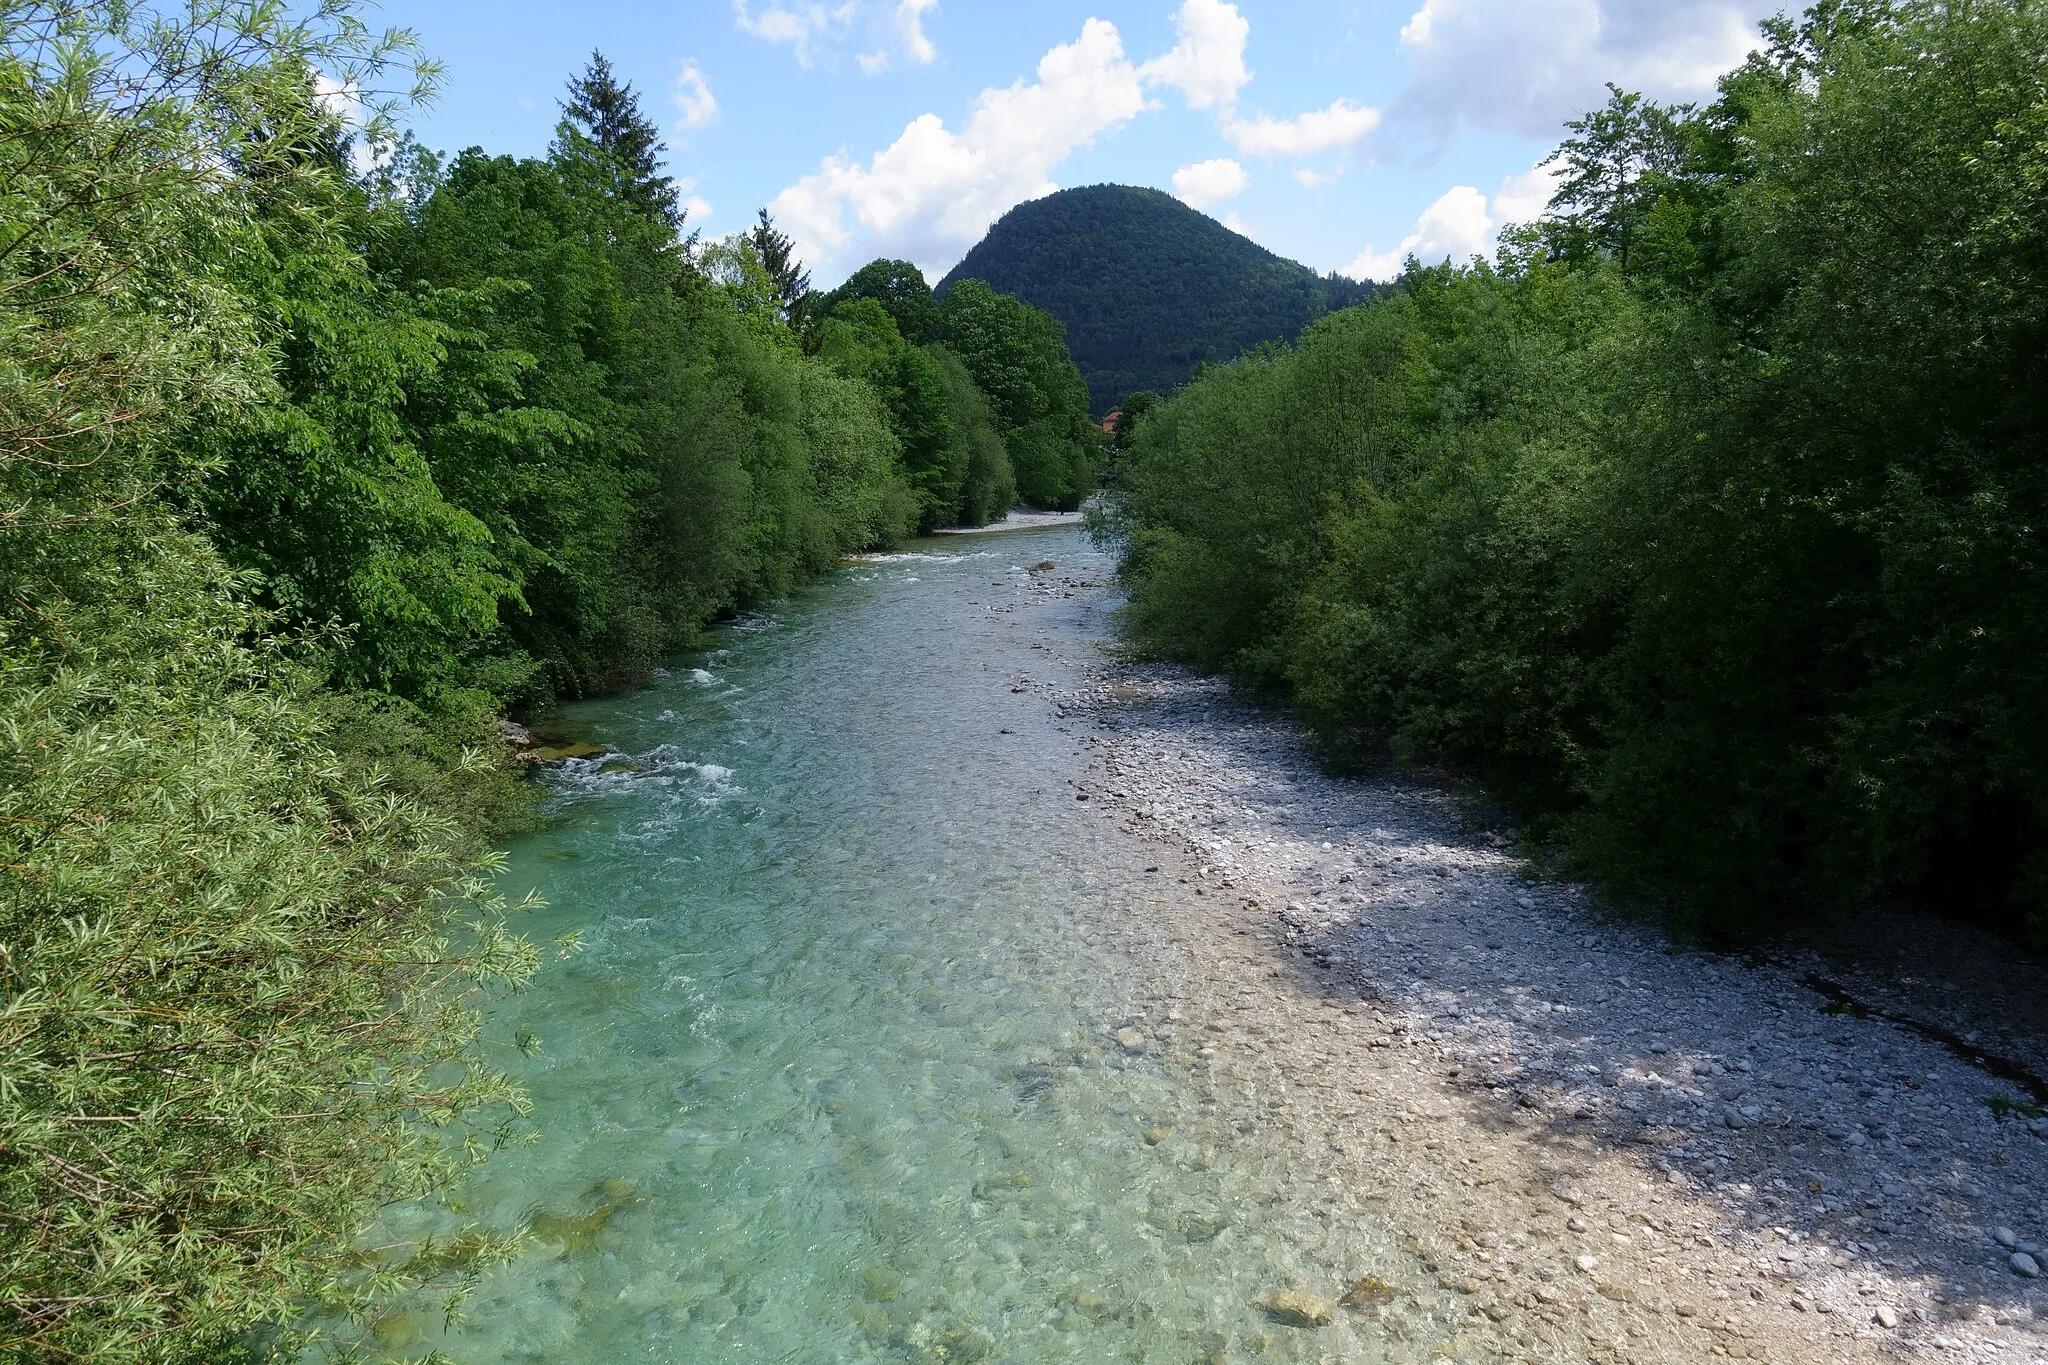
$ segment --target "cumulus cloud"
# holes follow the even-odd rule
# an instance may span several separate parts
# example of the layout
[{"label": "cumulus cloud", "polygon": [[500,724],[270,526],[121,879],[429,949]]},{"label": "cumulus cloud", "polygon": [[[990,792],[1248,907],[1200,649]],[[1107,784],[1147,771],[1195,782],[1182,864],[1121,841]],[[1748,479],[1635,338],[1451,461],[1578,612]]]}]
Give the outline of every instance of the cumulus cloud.
[{"label": "cumulus cloud", "polygon": [[1222,129],[1235,147],[1245,155],[1282,156],[1297,159],[1353,146],[1371,134],[1381,123],[1380,111],[1339,98],[1328,107],[1283,120],[1265,116],[1250,119],[1226,118]]},{"label": "cumulus cloud", "polygon": [[1180,89],[1191,109],[1230,111],[1238,95],[1251,78],[1244,57],[1250,26],[1234,5],[1217,0],[1185,0],[1176,14],[1177,44],[1169,52],[1142,65],[1140,75],[1147,81]]},{"label": "cumulus cloud", "polygon": [[1492,213],[1501,225],[1531,222],[1542,215],[1556,191],[1561,177],[1561,167],[1539,165],[1526,172],[1506,178],[1493,198]]},{"label": "cumulus cloud", "polygon": [[1039,61],[1035,80],[983,91],[961,131],[954,132],[934,113],[913,119],[896,141],[864,162],[843,156],[827,157],[818,171],[780,192],[769,209],[825,279],[860,233],[873,236],[863,249],[904,257],[933,274],[949,266],[1009,207],[1057,189],[1049,174],[1070,155],[1138,114],[1147,106],[1138,70],[1126,60],[1120,36],[1112,23],[1090,18],[1074,42],[1054,47]]},{"label": "cumulus cloud", "polygon": [[1606,80],[1668,101],[1710,94],[1717,76],[1742,60],[1756,42],[1755,21],[1779,9],[1778,0],[1425,0],[1401,31],[1401,43],[1414,77],[1393,108],[1398,117],[1420,123],[1439,139],[1460,128],[1550,139],[1563,121],[1603,102]]},{"label": "cumulus cloud", "polygon": [[1171,178],[1177,196],[1191,207],[1201,210],[1242,193],[1249,186],[1249,177],[1241,165],[1233,160],[1220,158],[1180,167]]},{"label": "cumulus cloud", "polygon": [[1475,186],[1453,187],[1422,212],[1413,231],[1394,248],[1383,252],[1368,247],[1340,272],[1358,280],[1387,280],[1399,275],[1408,256],[1414,256],[1424,264],[1438,264],[1447,259],[1461,263],[1475,255],[1487,255],[1492,247],[1496,224],[1489,215],[1487,199]]},{"label": "cumulus cloud", "polygon": [[1220,0],[1184,0],[1176,14],[1177,41],[1173,50],[1140,66],[1139,75],[1148,84],[1178,88],[1191,109],[1215,111],[1221,129],[1240,154],[1298,159],[1351,147],[1371,134],[1381,121],[1377,111],[1340,98],[1328,107],[1287,119],[1268,116],[1242,117],[1237,110],[1239,95],[1252,78],[1244,59],[1251,26],[1234,5]]},{"label": "cumulus cloud", "polygon": [[672,182],[680,197],[680,205],[684,212],[686,222],[698,226],[713,213],[713,207],[708,201],[693,192],[696,188],[696,182],[691,177],[677,177]]},{"label": "cumulus cloud", "polygon": [[937,0],[838,0],[838,4],[807,0],[732,0],[736,24],[744,32],[771,42],[789,44],[800,65],[811,67],[857,37],[878,44],[874,49],[861,53],[856,59],[863,70],[873,74],[891,69],[900,58],[921,66],[934,61],[938,52],[923,28],[924,15],[937,7]]},{"label": "cumulus cloud", "polygon": [[679,69],[672,84],[671,99],[680,116],[677,126],[686,130],[702,127],[717,119],[718,106],[706,79],[695,62],[685,62]]}]

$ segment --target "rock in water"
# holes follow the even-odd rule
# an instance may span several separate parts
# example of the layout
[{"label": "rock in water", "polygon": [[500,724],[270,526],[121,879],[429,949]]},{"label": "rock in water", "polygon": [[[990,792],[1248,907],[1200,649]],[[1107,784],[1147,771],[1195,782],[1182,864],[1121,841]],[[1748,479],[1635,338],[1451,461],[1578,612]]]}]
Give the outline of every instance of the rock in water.
[{"label": "rock in water", "polygon": [[590,1249],[618,1206],[607,1202],[591,1213],[581,1217],[543,1212],[535,1215],[529,1223],[527,1231],[536,1241],[557,1247],[565,1257]]},{"label": "rock in water", "polygon": [[872,1302],[893,1302],[900,1298],[904,1284],[904,1276],[888,1267],[876,1265],[865,1268],[862,1278],[864,1296]]},{"label": "rock in water", "polygon": [[1398,1295],[1398,1291],[1390,1284],[1374,1276],[1364,1276],[1357,1280],[1339,1301],[1341,1306],[1353,1309],[1376,1309],[1392,1302]]},{"label": "rock in water", "polygon": [[1262,1305],[1269,1316],[1285,1325],[1301,1328],[1320,1328],[1328,1325],[1334,1320],[1334,1306],[1328,1301],[1314,1294],[1296,1290],[1279,1290],[1269,1295]]}]

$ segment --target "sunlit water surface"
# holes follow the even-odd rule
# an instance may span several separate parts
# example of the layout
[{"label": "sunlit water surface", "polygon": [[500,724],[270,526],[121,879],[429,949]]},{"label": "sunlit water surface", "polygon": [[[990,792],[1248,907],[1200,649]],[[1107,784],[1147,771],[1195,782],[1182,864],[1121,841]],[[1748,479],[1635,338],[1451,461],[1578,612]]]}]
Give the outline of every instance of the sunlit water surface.
[{"label": "sunlit water surface", "polygon": [[[532,1030],[545,1050],[518,1068],[532,1091],[539,1142],[505,1151],[445,1206],[399,1214],[401,1232],[531,1228],[533,1251],[485,1278],[456,1330],[406,1317],[379,1324],[385,1346],[444,1350],[461,1362],[1163,1361],[1384,1358],[1371,1324],[1346,1315],[1319,1332],[1279,1328],[1259,1311],[1260,1295],[1295,1280],[1329,1292],[1340,1242],[1374,1234],[1325,1226],[1317,1173],[1271,1143],[1195,1138],[1191,1068],[1118,1048],[1111,1033],[1159,997],[1158,964],[1123,931],[1148,853],[1073,797],[1080,728],[1015,681],[1051,667],[1034,640],[1085,653],[1109,628],[1104,594],[1034,592],[1026,567],[1051,558],[1061,573],[1106,581],[1109,565],[1077,530],[957,541],[856,564],[768,616],[731,627],[644,692],[574,708],[567,723],[627,758],[577,763],[552,777],[558,825],[512,850],[511,890],[537,889],[551,908],[523,927],[538,937],[580,932],[585,948],[497,1012],[494,1037]],[[1143,1135],[1179,1121],[1187,1134],[1154,1147]]]}]

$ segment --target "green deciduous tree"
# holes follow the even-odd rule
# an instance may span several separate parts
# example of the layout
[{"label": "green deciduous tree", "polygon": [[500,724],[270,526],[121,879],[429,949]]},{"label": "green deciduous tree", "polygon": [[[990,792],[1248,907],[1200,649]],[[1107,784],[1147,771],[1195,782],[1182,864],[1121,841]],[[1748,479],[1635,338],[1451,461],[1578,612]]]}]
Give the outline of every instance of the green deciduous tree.
[{"label": "green deciduous tree", "polygon": [[973,279],[960,280],[941,298],[939,327],[945,345],[957,354],[986,396],[1000,425],[1021,500],[1034,506],[1072,510],[1094,490],[1099,432],[1088,419],[1088,390],[1067,352],[1060,323],[1050,315]]}]

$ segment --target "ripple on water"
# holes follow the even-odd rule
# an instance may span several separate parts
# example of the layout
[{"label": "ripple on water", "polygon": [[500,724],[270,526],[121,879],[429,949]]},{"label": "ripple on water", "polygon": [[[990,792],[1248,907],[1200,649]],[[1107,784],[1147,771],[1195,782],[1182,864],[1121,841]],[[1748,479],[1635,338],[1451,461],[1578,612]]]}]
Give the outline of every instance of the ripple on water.
[{"label": "ripple on water", "polygon": [[[570,719],[616,753],[560,767],[550,777],[560,825],[514,849],[508,881],[549,898],[534,935],[581,932],[587,949],[500,1009],[493,1036],[531,1030],[545,1050],[525,1067],[538,1139],[502,1153],[444,1204],[393,1210],[386,1232],[447,1237],[473,1225],[530,1232],[531,1251],[483,1279],[456,1330],[416,1313],[403,1330],[408,1349],[439,1348],[459,1362],[1135,1360],[1183,1364],[1221,1352],[1376,1361],[1401,1348],[1378,1304],[1339,1309],[1328,1327],[1285,1327],[1260,1305],[1293,1286],[1334,1301],[1363,1274],[1400,1284],[1414,1271],[1355,1191],[1332,1187],[1284,1136],[1232,1123],[1243,1088],[1215,1089],[1153,1039],[1165,991],[1198,999],[1200,983],[1170,979],[1127,908],[1147,856],[1059,795],[1075,764],[1073,743],[1040,699],[1008,692],[1009,673],[1046,664],[1026,628],[1082,629],[1083,611],[1012,625],[986,619],[987,576],[925,571],[913,577],[843,574],[801,597],[773,623],[743,622],[700,657],[749,698],[740,716],[690,666],[634,697],[577,707]],[[1105,568],[1081,534],[1041,535],[1032,554]],[[917,551],[920,566],[993,557]]]}]

